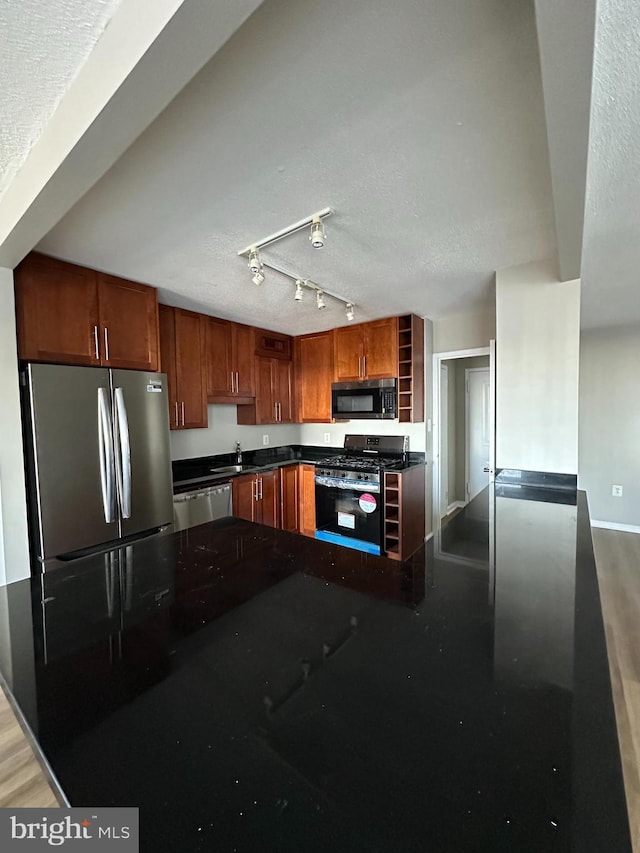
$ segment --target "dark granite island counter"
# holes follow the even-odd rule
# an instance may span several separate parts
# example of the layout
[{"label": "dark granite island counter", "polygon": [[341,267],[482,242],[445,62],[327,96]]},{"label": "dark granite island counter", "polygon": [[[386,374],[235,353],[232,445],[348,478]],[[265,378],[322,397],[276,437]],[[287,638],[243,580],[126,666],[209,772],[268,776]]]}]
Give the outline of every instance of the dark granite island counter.
[{"label": "dark granite island counter", "polygon": [[443,851],[629,853],[630,845],[599,598],[585,500],[576,507],[497,498],[496,572],[419,553],[409,564],[393,562],[234,519],[198,527],[50,573],[34,590],[35,667],[15,684],[16,693],[72,805],[139,805],[143,851]]}]

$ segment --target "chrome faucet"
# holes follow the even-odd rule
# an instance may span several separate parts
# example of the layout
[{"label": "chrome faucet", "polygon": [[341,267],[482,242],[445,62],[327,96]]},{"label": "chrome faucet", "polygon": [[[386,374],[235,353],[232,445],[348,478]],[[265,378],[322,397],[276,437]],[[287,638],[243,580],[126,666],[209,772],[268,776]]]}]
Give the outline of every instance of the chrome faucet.
[{"label": "chrome faucet", "polygon": [[242,453],[241,446],[239,441],[237,441],[235,450],[236,452],[237,464],[241,465],[242,463]]}]

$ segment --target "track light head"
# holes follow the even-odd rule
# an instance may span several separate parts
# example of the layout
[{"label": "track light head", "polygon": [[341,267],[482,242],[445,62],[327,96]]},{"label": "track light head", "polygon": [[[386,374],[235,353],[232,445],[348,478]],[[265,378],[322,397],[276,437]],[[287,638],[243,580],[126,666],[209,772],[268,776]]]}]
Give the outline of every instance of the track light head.
[{"label": "track light head", "polygon": [[318,217],[314,217],[311,227],[310,240],[314,249],[319,249],[323,247],[325,242],[325,235],[322,220]]},{"label": "track light head", "polygon": [[326,304],[324,298],[323,291],[319,290],[316,292],[317,308],[321,310],[326,308]]},{"label": "track light head", "polygon": [[352,303],[347,303],[346,308],[346,317],[349,322],[353,321],[354,319],[354,307]]},{"label": "track light head", "polygon": [[295,283],[295,292],[294,299],[299,302],[303,299],[303,282],[298,278]]},{"label": "track light head", "polygon": [[265,277],[261,269],[257,269],[259,270],[252,276],[252,280],[255,285],[260,286],[264,281]]},{"label": "track light head", "polygon": [[260,259],[259,251],[256,249],[251,249],[249,256],[248,264],[250,271],[254,274],[261,273],[262,265]]}]

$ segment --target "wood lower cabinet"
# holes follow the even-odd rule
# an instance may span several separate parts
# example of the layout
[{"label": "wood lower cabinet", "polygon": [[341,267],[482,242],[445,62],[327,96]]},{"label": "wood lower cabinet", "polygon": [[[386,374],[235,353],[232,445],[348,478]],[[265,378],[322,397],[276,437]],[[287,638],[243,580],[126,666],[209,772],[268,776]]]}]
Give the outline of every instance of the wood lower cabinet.
[{"label": "wood lower cabinet", "polygon": [[316,526],[315,499],[315,465],[301,464],[299,467],[299,525],[300,533],[315,538]]},{"label": "wood lower cabinet", "polygon": [[232,496],[233,516],[272,527],[280,527],[280,469],[257,474],[243,475],[232,480]]},{"label": "wood lower cabinet", "polygon": [[291,423],[293,419],[293,375],[291,362],[278,358],[268,358],[256,357],[256,392],[255,399],[248,405],[242,405],[238,407],[237,424],[264,424]]},{"label": "wood lower cabinet", "polygon": [[292,532],[299,532],[300,526],[299,520],[300,514],[299,477],[301,465],[296,464],[281,467],[281,525],[282,529]]},{"label": "wood lower cabinet", "polygon": [[384,478],[383,552],[391,559],[406,560],[423,545],[425,534],[425,465],[414,467],[400,473],[386,472]]},{"label": "wood lower cabinet", "polygon": [[334,380],[334,331],[323,332],[296,337],[294,348],[294,360],[296,376],[296,421],[302,423],[331,423],[331,384]]},{"label": "wood lower cabinet", "polygon": [[254,328],[213,317],[206,317],[206,340],[205,349],[207,396],[210,403],[248,403],[256,396],[254,356],[255,345]]},{"label": "wood lower cabinet", "polygon": [[355,381],[367,379],[396,378],[398,374],[398,317],[392,317],[366,323],[342,327],[335,330],[335,360],[337,381]]},{"label": "wood lower cabinet", "polygon": [[19,357],[24,360],[83,365],[99,365],[121,368],[158,370],[159,361],[157,291],[150,286],[124,280],[33,252],[16,268],[15,275],[16,309]]},{"label": "wood lower cabinet", "polygon": [[169,415],[171,429],[206,428],[208,424],[206,404],[206,392],[204,374],[202,368],[202,359],[204,348],[204,316],[196,313],[161,305],[159,313],[160,327],[161,369],[168,375],[169,397]]}]

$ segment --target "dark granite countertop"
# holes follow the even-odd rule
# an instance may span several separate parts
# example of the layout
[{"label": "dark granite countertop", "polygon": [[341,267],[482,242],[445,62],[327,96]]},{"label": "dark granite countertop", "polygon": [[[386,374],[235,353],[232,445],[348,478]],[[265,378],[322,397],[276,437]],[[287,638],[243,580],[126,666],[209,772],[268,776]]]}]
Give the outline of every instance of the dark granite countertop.
[{"label": "dark granite countertop", "polygon": [[577,506],[496,498],[496,571],[436,557],[424,548],[409,563],[399,563],[234,519],[226,519],[78,562],[33,582],[34,651],[25,640],[29,582],[9,586],[10,625],[21,626],[13,653],[14,691],[72,805],[139,805],[143,853],[206,851],[327,851],[463,853],[631,852],[603,626],[586,503],[581,492]]},{"label": "dark granite countertop", "polygon": [[[173,470],[174,494],[197,488],[224,483],[244,474],[270,470],[292,464],[316,464],[322,460],[343,454],[345,449],[325,446],[287,445],[277,447],[246,451],[242,451],[242,463],[250,470],[234,473],[215,473],[211,470],[218,467],[235,465],[237,461],[235,453],[221,454],[174,461],[172,465]],[[401,470],[405,470],[425,464],[425,453],[410,452],[406,462]]]}]

